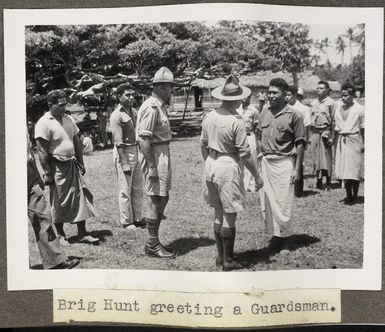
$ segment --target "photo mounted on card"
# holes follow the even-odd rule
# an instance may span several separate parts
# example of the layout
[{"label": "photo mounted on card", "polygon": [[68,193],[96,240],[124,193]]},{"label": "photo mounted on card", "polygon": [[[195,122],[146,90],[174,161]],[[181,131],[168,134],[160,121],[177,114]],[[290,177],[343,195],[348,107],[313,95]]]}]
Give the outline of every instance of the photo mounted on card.
[{"label": "photo mounted on card", "polygon": [[72,288],[159,290],[202,292],[244,292],[253,289],[322,288],[377,290],[381,289],[381,228],[382,124],[383,11],[375,8],[319,8],[227,3],[92,9],[4,10],[8,290]]}]

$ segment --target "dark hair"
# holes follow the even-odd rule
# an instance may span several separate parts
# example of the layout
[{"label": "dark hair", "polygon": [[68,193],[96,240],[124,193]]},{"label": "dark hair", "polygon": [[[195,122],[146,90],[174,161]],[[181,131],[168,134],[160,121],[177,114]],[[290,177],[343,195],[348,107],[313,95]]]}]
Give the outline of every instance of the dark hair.
[{"label": "dark hair", "polygon": [[53,90],[49,92],[47,96],[47,103],[50,103],[55,105],[57,104],[59,99],[62,98],[66,98],[66,93],[62,90]]},{"label": "dark hair", "polygon": [[269,86],[273,86],[277,87],[283,92],[287,92],[288,88],[288,84],[284,79],[280,78],[274,78],[269,82]]},{"label": "dark hair", "polygon": [[346,82],[342,85],[341,90],[342,91],[346,91],[351,95],[353,95],[356,89],[354,85],[353,84],[349,82]]},{"label": "dark hair", "polygon": [[134,90],[131,84],[127,83],[124,83],[120,85],[117,88],[116,93],[118,97],[122,95],[126,90]]},{"label": "dark hair", "polygon": [[330,89],[330,86],[328,82],[324,80],[322,80],[318,82],[318,85],[323,85],[328,89]]},{"label": "dark hair", "polygon": [[288,87],[287,92],[291,92],[292,94],[296,96],[298,93],[298,88],[292,85],[291,85],[289,86]]}]

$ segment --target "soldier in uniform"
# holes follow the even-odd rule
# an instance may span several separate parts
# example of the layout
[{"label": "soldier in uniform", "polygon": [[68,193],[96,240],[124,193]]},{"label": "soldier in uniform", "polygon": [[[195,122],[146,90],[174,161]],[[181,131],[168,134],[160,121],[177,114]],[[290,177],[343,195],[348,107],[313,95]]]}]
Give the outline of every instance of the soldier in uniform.
[{"label": "soldier in uniform", "polygon": [[264,196],[263,201],[265,213],[265,222],[267,231],[272,237],[270,244],[270,248],[272,252],[280,252],[289,248],[288,237],[292,235],[294,229],[292,221],[292,212],[294,200],[294,185],[300,178],[300,174],[302,167],[304,153],[304,149],[306,145],[304,124],[302,116],[286,103],[286,96],[288,88],[287,82],[280,78],[275,78],[270,81],[268,91],[269,107],[264,108],[260,116],[260,120],[258,134],[261,144],[258,148],[263,156],[261,162],[261,170],[264,186]]},{"label": "soldier in uniform", "polygon": [[243,99],[250,95],[250,89],[241,86],[236,76],[230,75],[226,80],[224,85],[213,90],[212,96],[223,101],[218,109],[210,111],[202,121],[201,150],[205,163],[205,168],[204,172],[207,189],[206,201],[215,211],[214,231],[218,256],[216,260],[216,266],[222,266],[223,271],[228,271],[242,268],[241,264],[235,260],[233,255],[236,230],[235,224],[237,213],[243,210],[244,204],[244,189],[242,169],[242,163],[251,173],[255,179],[257,190],[262,187],[262,180],[256,168],[247,139],[247,135],[245,123],[241,116],[236,111]]},{"label": "soldier in uniform", "polygon": [[143,184],[142,175],[138,158],[138,145],[136,137],[136,129],[137,111],[133,108],[135,92],[130,84],[126,83],[118,86],[117,91],[117,96],[119,100],[118,106],[112,113],[110,117],[110,123],[114,142],[113,155],[117,175],[119,190],[118,198],[119,202],[120,222],[123,227],[129,231],[133,231],[138,227],[142,227],[143,223],[141,222],[142,216]]},{"label": "soldier in uniform", "polygon": [[319,81],[317,89],[318,97],[311,110],[311,121],[312,119],[311,127],[311,151],[313,162],[313,170],[315,171],[317,180],[316,185],[317,189],[322,189],[322,180],[325,175],[326,179],[326,189],[330,190],[331,185],[332,165],[332,147],[334,143],[334,100],[329,95],[330,88],[328,82],[324,81]]},{"label": "soldier in uniform", "polygon": [[155,73],[153,81],[153,91],[151,96],[143,103],[138,112],[137,131],[140,150],[139,153],[139,158],[144,179],[144,189],[145,193],[144,206],[144,216],[147,226],[149,236],[148,241],[145,246],[145,253],[149,256],[161,258],[174,258],[175,254],[163,246],[159,240],[159,227],[167,204],[169,199],[169,191],[171,188],[171,165],[169,144],[171,140],[172,135],[166,107],[170,102],[174,87],[174,78],[172,73],[167,67],[163,67]]}]

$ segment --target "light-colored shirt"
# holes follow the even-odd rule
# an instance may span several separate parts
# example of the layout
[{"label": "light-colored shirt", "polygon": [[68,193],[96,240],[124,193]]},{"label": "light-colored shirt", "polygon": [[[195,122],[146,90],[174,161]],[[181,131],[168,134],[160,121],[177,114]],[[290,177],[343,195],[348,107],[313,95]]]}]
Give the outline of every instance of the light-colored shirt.
[{"label": "light-colored shirt", "polygon": [[136,138],[136,134],[135,127],[136,123],[137,113],[135,109],[131,108],[131,110],[125,110],[123,106],[119,104],[115,110],[112,113],[110,117],[110,124],[113,138],[115,146],[126,145],[134,145],[137,143]]},{"label": "light-colored shirt", "polygon": [[294,105],[290,105],[291,108],[300,113],[303,119],[304,125],[306,127],[311,125],[310,110],[307,106],[303,104],[298,100],[297,99]]},{"label": "light-colored shirt", "polygon": [[258,127],[261,138],[261,151],[263,155],[273,154],[282,155],[292,155],[296,154],[296,143],[302,140],[305,144],[305,129],[302,116],[288,105],[286,107],[274,116],[269,108],[264,108],[260,115],[260,123]]},{"label": "light-colored shirt", "polygon": [[93,150],[93,145],[92,141],[90,137],[84,137],[83,142],[82,140],[83,150],[83,154],[88,154],[92,152]]},{"label": "light-colored shirt", "polygon": [[254,106],[250,105],[245,109],[241,106],[237,109],[237,112],[241,115],[245,122],[246,126],[246,132],[247,134],[254,133],[258,125],[259,121],[259,112]]},{"label": "light-colored shirt", "polygon": [[[343,104],[340,104],[337,108],[335,112],[335,130],[342,134],[342,135],[347,134],[355,134],[360,132],[360,129],[364,128],[365,115],[364,112],[364,107],[356,102],[354,102],[352,106],[347,110],[343,111]],[[347,113],[345,120],[343,117],[343,112]]]},{"label": "light-colored shirt", "polygon": [[169,142],[172,138],[172,134],[169,119],[168,120],[167,110],[165,104],[157,96],[153,94],[142,104],[138,112],[137,129],[138,136],[145,137],[149,137],[151,142],[152,143]]},{"label": "light-colored shirt", "polygon": [[234,154],[239,154],[239,157],[248,156],[251,152],[250,147],[247,141],[246,127],[243,119],[236,111],[232,112],[224,109],[219,109],[215,110],[211,110],[205,117],[202,122],[201,145],[205,146],[210,149],[221,153]]},{"label": "light-colored shirt", "polygon": [[334,114],[334,105],[335,101],[331,98],[329,96],[320,101],[317,99],[313,105],[311,109],[311,116],[312,126],[313,126],[320,129],[325,128],[326,128],[332,125]]},{"label": "light-colored shirt", "polygon": [[53,117],[51,113],[47,112],[40,118],[36,124],[35,129],[35,139],[42,138],[48,141],[48,153],[55,157],[71,157],[75,155],[75,150],[73,141],[73,137],[79,133],[79,129],[76,124],[73,118],[65,114],[64,115],[61,123]]}]

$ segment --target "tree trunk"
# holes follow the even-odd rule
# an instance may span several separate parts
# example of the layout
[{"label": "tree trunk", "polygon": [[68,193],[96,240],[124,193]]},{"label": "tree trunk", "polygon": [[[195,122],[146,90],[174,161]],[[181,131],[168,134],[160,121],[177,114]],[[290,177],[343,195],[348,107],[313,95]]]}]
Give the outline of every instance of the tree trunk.
[{"label": "tree trunk", "polygon": [[294,86],[298,88],[298,77],[297,72],[292,72],[293,84]]}]

